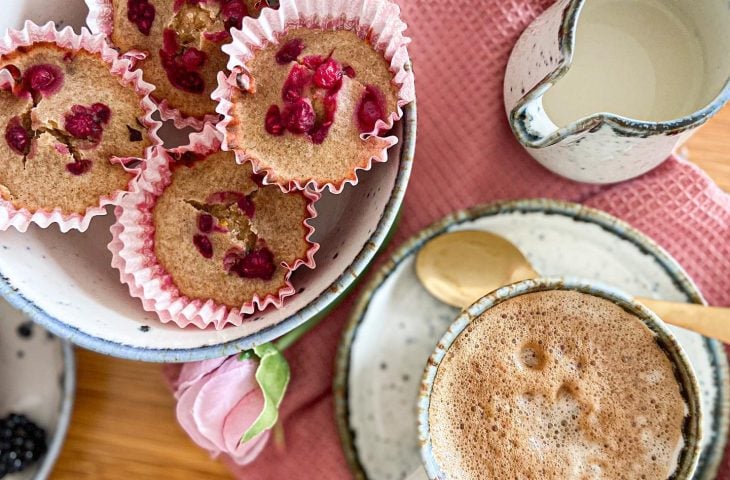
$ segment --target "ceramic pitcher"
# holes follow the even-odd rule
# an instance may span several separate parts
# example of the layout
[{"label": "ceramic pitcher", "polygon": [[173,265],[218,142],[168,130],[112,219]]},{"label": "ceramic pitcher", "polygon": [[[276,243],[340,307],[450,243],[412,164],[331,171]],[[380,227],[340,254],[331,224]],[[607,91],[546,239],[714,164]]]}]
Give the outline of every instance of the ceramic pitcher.
[{"label": "ceramic pitcher", "polygon": [[514,135],[534,158],[550,170],[574,180],[593,183],[612,183],[636,177],[654,168],[670,155],[674,148],[719,110],[730,99],[730,2],[726,0],[559,0],[528,26],[514,47],[507,66],[504,87],[505,106]]}]

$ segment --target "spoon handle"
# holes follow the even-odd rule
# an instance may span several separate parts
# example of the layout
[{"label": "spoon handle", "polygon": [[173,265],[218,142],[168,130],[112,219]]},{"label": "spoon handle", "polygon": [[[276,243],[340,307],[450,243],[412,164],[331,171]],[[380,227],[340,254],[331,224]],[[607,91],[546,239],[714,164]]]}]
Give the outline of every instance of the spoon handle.
[{"label": "spoon handle", "polygon": [[719,340],[730,345],[730,308],[711,307],[695,304],[673,302],[644,298],[638,298],[638,300],[652,310],[664,321],[669,324],[687,329],[708,337]]}]

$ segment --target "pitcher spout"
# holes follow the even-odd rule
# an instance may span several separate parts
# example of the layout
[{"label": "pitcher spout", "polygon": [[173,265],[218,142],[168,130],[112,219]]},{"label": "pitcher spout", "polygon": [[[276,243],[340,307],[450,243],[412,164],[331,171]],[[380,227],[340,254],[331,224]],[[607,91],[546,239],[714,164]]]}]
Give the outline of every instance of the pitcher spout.
[{"label": "pitcher spout", "polygon": [[545,110],[542,103],[542,95],[515,107],[510,113],[510,124],[514,133],[522,144],[529,148],[541,148],[559,142],[563,137],[560,132],[560,127],[555,124],[548,115]]}]

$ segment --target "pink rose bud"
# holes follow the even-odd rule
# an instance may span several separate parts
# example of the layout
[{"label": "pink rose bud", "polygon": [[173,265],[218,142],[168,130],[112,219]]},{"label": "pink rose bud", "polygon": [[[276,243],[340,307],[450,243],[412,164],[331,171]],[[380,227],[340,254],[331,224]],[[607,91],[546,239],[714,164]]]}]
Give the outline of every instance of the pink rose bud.
[{"label": "pink rose bud", "polygon": [[177,408],[177,417],[180,424],[193,441],[202,448],[208,450],[213,457],[223,454],[230,456],[238,465],[245,465],[250,463],[258,456],[265,446],[269,437],[268,430],[246,443],[240,443],[242,435],[255,421],[263,409],[264,399],[255,377],[258,364],[255,360],[238,361],[238,356],[231,357],[191,363],[167,368],[165,373],[178,401]]}]

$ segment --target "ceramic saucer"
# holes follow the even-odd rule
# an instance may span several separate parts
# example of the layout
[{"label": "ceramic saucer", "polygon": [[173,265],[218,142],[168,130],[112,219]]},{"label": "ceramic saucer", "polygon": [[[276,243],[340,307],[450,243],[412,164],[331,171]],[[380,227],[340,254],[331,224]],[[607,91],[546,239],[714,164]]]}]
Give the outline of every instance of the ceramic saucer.
[{"label": "ceramic saucer", "polygon": [[0,418],[12,412],[24,414],[47,431],[48,451],[39,463],[21,472],[7,476],[4,480],[18,480],[27,479],[42,480],[48,477],[61,449],[71,417],[75,388],[75,362],[71,345],[58,339],[33,322],[21,312],[14,309],[6,302],[0,299]]},{"label": "ceramic saucer", "polygon": [[[362,295],[346,330],[340,348],[334,385],[338,425],[347,458],[356,477],[383,480],[408,478],[420,465],[416,426],[416,398],[426,360],[439,339],[458,313],[457,309],[441,303],[430,296],[417,280],[414,267],[415,254],[427,240],[445,232],[463,229],[488,230],[504,236],[520,248],[541,275],[582,277],[618,287],[632,294],[678,301],[703,303],[700,292],[682,268],[657,244],[628,225],[605,213],[578,205],[548,200],[526,200],[491,204],[455,213],[414,236],[402,246],[374,277]],[[703,450],[695,479],[714,479],[727,441],[730,387],[727,360],[721,343],[684,330],[672,328],[695,368],[700,383],[705,414]]]}]

